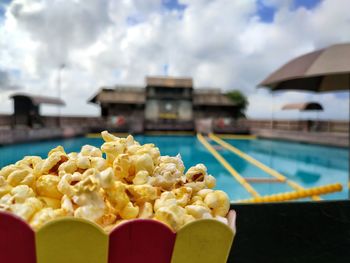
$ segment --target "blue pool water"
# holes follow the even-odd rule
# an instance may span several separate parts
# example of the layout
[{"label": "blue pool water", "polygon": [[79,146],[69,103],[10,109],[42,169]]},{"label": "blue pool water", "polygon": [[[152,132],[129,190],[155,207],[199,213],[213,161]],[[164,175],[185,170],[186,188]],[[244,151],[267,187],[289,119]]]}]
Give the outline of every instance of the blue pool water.
[{"label": "blue pool water", "polygon": [[[287,142],[256,139],[258,140],[225,140],[229,143],[270,167],[276,170],[305,188],[339,182],[343,184],[344,188],[342,192],[326,195],[323,199],[345,199],[349,196],[347,186],[349,175],[349,151],[345,149]],[[224,189],[232,200],[236,200],[250,198],[250,195],[202,145],[194,136],[134,136],[141,143],[155,143],[160,149],[162,155],[174,155],[180,153],[187,168],[198,163],[204,163],[207,167],[209,172],[217,178],[217,189]],[[0,147],[0,167],[13,163],[27,155],[37,155],[45,157],[49,150],[59,145],[63,146],[67,152],[78,151],[84,144],[90,144],[98,147],[102,144],[102,140],[97,138],[83,138],[64,139],[7,146]],[[232,153],[219,147],[217,151],[244,177],[270,177],[266,173]],[[253,187],[262,195],[294,190],[287,185],[279,183],[252,183]]]}]

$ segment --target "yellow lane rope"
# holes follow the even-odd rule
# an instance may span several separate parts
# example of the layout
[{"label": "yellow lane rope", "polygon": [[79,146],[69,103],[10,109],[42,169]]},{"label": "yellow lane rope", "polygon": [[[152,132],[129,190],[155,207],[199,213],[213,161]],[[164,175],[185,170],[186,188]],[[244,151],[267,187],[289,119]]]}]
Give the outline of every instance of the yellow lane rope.
[{"label": "yellow lane rope", "polygon": [[295,191],[264,196],[245,200],[240,200],[236,202],[253,203],[274,202],[288,201],[293,200],[305,198],[315,195],[329,194],[330,193],[337,192],[342,190],[342,185],[339,183],[334,183],[336,184],[332,184],[305,189],[299,191]]},{"label": "yellow lane rope", "polygon": [[256,198],[260,197],[259,193],[235,170],[218,152],[214,149],[200,133],[197,133],[197,138],[210,153],[219,161],[222,166],[226,168],[226,169],[243,187],[255,198]]},{"label": "yellow lane rope", "polygon": [[[209,138],[211,139],[223,147],[249,162],[262,170],[268,174],[274,177],[283,182],[285,182],[292,188],[297,191],[304,190],[304,188],[293,181],[288,179],[283,175],[262,163],[245,153],[228,143],[222,140],[213,134],[209,134]],[[320,200],[322,199],[318,196],[312,196],[311,198],[314,200]]]},{"label": "yellow lane rope", "polygon": [[254,135],[243,135],[227,134],[221,134],[217,136],[221,137],[219,138],[228,139],[245,140],[250,140],[258,138]]}]

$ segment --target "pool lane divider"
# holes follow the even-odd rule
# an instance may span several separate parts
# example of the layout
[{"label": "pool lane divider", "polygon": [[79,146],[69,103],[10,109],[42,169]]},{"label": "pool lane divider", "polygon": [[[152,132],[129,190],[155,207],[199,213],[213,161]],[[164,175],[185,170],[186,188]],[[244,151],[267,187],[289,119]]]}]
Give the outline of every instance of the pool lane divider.
[{"label": "pool lane divider", "polygon": [[[279,181],[287,183],[290,187],[297,191],[300,191],[306,189],[299,185],[295,182],[289,179],[275,170],[269,167],[245,153],[241,151],[237,148],[226,142],[221,139],[213,134],[209,134],[209,138],[211,139],[223,147],[249,162],[265,172],[279,180]],[[314,200],[321,200],[320,196],[315,195],[310,197]]]},{"label": "pool lane divider", "polygon": [[299,191],[295,191],[276,194],[249,199],[236,201],[239,203],[241,202],[244,203],[255,203],[276,202],[288,201],[305,198],[315,195],[320,195],[332,193],[341,191],[343,186],[339,183],[334,183],[336,184],[331,184],[322,186],[314,187],[308,189],[304,189]]},{"label": "pool lane divider", "polygon": [[197,138],[202,144],[217,160],[234,178],[235,179],[251,194],[253,198],[257,198],[261,196],[236,170],[220,155],[208,141],[204,138],[202,134],[198,133]]}]

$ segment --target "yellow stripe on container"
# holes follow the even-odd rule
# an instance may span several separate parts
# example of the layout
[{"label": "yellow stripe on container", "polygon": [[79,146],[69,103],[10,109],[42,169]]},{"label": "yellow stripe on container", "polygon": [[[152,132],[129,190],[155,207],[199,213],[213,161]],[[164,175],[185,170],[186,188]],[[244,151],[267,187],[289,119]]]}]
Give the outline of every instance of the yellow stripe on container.
[{"label": "yellow stripe on container", "polygon": [[36,232],[35,243],[36,241],[36,249],[37,263],[60,263],[64,262],[85,263],[104,263],[108,261],[108,249],[109,239],[107,234],[97,225],[87,220],[76,218],[61,218],[52,221],[46,224]]},{"label": "yellow stripe on container", "polygon": [[298,191],[288,192],[271,195],[261,197],[238,201],[238,202],[247,203],[254,203],[275,202],[289,201],[293,200],[305,198],[315,195],[330,194],[328,193],[338,192],[342,190],[342,185],[339,183],[334,183],[336,184],[331,184],[323,186],[315,187]]},{"label": "yellow stripe on container", "polygon": [[[213,134],[209,134],[209,137],[217,143],[223,147],[239,156],[254,165],[262,170],[268,174],[276,178],[282,182],[285,182],[291,187],[295,190],[303,190],[304,188],[296,183],[288,179],[283,175],[262,163],[245,153],[228,143],[222,140]],[[311,198],[314,200],[320,200],[322,199],[318,196],[312,196]]]},{"label": "yellow stripe on container", "polygon": [[222,263],[226,262],[229,255],[232,242],[235,234],[230,227],[216,220],[210,219],[203,219],[201,220],[197,220],[187,224],[178,231],[176,237],[171,263],[182,263],[186,262],[197,263],[211,263],[213,262]]},{"label": "yellow stripe on container", "polygon": [[197,133],[197,138],[210,153],[219,161],[221,165],[225,167],[228,172],[249,192],[253,197],[260,197],[259,193],[235,170],[218,152],[214,149],[200,133]]}]

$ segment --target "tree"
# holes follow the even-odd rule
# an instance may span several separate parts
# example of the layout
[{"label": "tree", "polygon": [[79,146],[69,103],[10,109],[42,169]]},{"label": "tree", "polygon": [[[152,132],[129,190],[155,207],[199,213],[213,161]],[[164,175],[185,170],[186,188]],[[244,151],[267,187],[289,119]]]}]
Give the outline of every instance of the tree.
[{"label": "tree", "polygon": [[245,118],[245,112],[247,108],[249,103],[247,98],[241,91],[237,90],[232,90],[226,94],[229,99],[235,104],[236,104],[238,109],[235,117],[238,118]]}]

